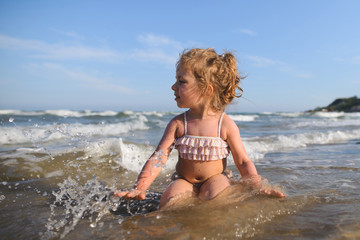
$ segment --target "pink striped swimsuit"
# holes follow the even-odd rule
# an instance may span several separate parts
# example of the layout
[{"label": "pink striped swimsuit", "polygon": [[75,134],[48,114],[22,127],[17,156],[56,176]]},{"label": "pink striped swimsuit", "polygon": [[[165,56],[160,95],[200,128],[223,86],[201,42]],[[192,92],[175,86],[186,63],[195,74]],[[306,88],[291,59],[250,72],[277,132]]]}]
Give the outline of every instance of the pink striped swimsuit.
[{"label": "pink striped swimsuit", "polygon": [[223,140],[220,136],[221,125],[224,112],[222,113],[219,120],[218,131],[218,137],[195,136],[191,135],[187,135],[187,128],[186,111],[184,114],[184,124],[185,132],[184,136],[180,137],[175,140],[175,147],[178,151],[181,158],[191,160],[205,161],[214,160],[218,160],[226,158],[230,154],[229,147],[226,141]]}]

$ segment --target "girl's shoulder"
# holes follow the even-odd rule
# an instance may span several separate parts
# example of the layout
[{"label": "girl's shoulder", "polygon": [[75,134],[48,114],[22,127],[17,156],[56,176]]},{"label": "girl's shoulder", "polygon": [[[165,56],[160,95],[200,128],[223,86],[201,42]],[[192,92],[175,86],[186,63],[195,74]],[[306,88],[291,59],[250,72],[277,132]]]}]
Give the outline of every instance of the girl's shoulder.
[{"label": "girl's shoulder", "polygon": [[176,132],[175,133],[176,137],[183,135],[184,131],[184,113],[182,113],[176,116],[171,119],[168,125],[168,129],[169,128]]},{"label": "girl's shoulder", "polygon": [[237,126],[233,119],[230,117],[225,113],[223,114],[222,123],[222,127],[229,128],[237,127]]},{"label": "girl's shoulder", "polygon": [[221,136],[225,138],[226,139],[233,134],[237,134],[239,133],[239,129],[234,120],[225,113],[224,114],[222,119],[221,128]]},{"label": "girl's shoulder", "polygon": [[183,124],[184,122],[184,113],[181,113],[177,115],[170,120],[170,123],[178,125],[176,124]]}]

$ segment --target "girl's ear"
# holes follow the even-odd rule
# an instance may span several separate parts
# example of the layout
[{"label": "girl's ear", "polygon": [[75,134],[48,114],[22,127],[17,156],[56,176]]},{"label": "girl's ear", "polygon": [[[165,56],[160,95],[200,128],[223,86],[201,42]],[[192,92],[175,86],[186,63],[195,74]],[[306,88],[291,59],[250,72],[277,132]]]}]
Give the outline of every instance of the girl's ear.
[{"label": "girl's ear", "polygon": [[213,93],[214,91],[214,89],[212,85],[209,85],[207,91],[206,96],[210,97]]}]

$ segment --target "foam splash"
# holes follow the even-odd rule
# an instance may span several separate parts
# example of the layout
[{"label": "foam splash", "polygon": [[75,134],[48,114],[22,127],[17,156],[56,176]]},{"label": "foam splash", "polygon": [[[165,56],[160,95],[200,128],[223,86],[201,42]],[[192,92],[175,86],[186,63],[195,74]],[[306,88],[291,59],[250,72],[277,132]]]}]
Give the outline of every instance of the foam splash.
[{"label": "foam splash", "polygon": [[154,192],[148,192],[145,200],[138,201],[121,199],[113,196],[113,187],[107,187],[106,184],[99,181],[94,177],[87,181],[83,185],[70,177],[57,185],[59,189],[51,193],[55,199],[50,206],[50,216],[46,224],[46,232],[41,234],[41,239],[63,238],[76,228],[79,221],[87,220],[90,228],[94,228],[105,224],[101,221],[105,215],[112,214],[116,216],[120,225],[125,217],[145,214],[157,210],[161,194]]},{"label": "foam splash", "polygon": [[[81,185],[70,177],[62,183],[58,184],[59,188],[58,190],[52,192],[52,194],[55,198],[55,201],[50,206],[51,213],[46,225],[47,231],[42,234],[42,239],[51,239],[57,237],[63,238],[71,231],[72,231],[81,219],[89,219],[89,227],[95,227],[100,221],[103,216],[109,212],[108,208],[112,207],[110,201],[106,201],[107,196],[110,194],[110,190],[103,184],[100,183],[95,177],[86,182],[85,185]],[[59,206],[64,211],[57,211]]]},{"label": "foam splash", "polygon": [[[126,169],[137,172],[140,172],[145,162],[151,155],[154,152],[155,148],[154,146],[134,144],[132,143],[127,143],[127,144],[122,141],[122,139],[119,139],[120,152],[121,158],[119,160],[120,165]],[[167,169],[174,169],[177,161],[177,152],[173,151],[169,157],[165,166],[164,167],[165,171]]]}]

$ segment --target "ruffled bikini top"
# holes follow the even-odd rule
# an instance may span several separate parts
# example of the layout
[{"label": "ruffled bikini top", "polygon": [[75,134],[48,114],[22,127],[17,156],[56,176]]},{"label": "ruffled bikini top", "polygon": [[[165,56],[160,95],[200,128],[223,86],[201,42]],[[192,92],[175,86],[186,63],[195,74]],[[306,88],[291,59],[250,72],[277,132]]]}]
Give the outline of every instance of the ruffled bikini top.
[{"label": "ruffled bikini top", "polygon": [[218,137],[195,136],[191,135],[187,135],[187,128],[186,111],[184,114],[184,124],[185,132],[184,136],[176,139],[174,146],[178,151],[181,158],[191,160],[205,161],[214,160],[218,160],[226,158],[230,153],[228,144],[220,136],[221,125],[224,112],[222,113],[219,120],[218,133]]}]

